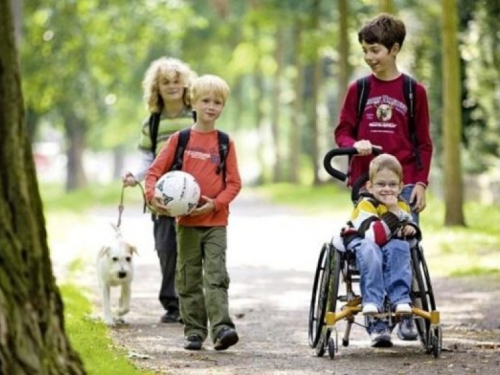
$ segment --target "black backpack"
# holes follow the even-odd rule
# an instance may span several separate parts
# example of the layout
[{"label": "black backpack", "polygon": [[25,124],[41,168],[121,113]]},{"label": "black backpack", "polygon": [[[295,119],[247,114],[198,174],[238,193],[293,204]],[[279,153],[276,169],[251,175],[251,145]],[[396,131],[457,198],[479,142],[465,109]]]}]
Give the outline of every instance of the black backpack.
[{"label": "black backpack", "polygon": [[[226,171],[225,164],[227,157],[229,149],[229,138],[228,134],[222,131],[217,130],[218,141],[220,161],[216,171],[217,174],[223,173],[223,181],[225,182],[226,175]],[[177,147],[175,152],[173,165],[171,166],[170,170],[181,170],[183,161],[184,152],[188,143],[190,135],[190,128],[187,128],[180,131],[179,136]]]},{"label": "black backpack", "polygon": [[[418,144],[416,136],[415,112],[415,102],[416,82],[413,78],[403,73],[403,80],[404,98],[409,110],[409,133],[411,141],[413,145],[413,152],[416,162],[417,168],[422,170],[422,165],[419,153],[418,152]],[[370,90],[370,76],[366,76],[356,80],[358,99],[356,124],[354,130],[355,138],[357,138],[357,134],[362,115],[368,99]]]},{"label": "black backpack", "polygon": [[[161,117],[161,113],[152,113],[149,118],[148,122],[149,128],[149,132],[151,143],[151,151],[153,154],[155,158],[156,156],[157,141],[159,125]],[[192,110],[193,120],[195,123],[196,121],[196,112]]]}]

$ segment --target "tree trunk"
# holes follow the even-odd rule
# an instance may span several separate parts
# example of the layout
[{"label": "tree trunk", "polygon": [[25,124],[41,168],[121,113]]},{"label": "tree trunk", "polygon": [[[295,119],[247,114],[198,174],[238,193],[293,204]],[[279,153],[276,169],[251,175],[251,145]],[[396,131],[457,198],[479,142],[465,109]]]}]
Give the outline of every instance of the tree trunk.
[{"label": "tree trunk", "polygon": [[303,98],[302,94],[303,90],[303,85],[304,71],[302,61],[302,22],[300,16],[297,16],[294,28],[294,58],[296,73],[294,80],[295,99],[292,103],[293,106],[291,124],[292,124],[290,138],[291,136],[290,145],[290,181],[294,183],[300,182],[299,181],[301,146],[301,131],[303,120],[303,115],[302,111],[303,107]]},{"label": "tree trunk", "polygon": [[[319,146],[318,142],[319,136],[318,111],[318,99],[319,83],[321,79],[321,70],[318,45],[316,43],[316,49],[313,61],[313,71],[312,92],[311,101],[312,143],[312,152],[313,184],[317,186],[320,182],[319,175]],[[313,30],[319,30],[320,8],[321,0],[314,0],[313,5],[312,24]]]},{"label": "tree trunk", "polygon": [[338,46],[339,60],[338,89],[338,97],[337,114],[339,113],[349,84],[351,70],[349,62],[350,47],[348,31],[349,6],[347,0],[339,0],[338,4],[339,14],[339,42]]},{"label": "tree trunk", "polygon": [[256,92],[254,104],[255,103],[254,111],[256,131],[258,135],[258,142],[256,155],[258,159],[260,172],[256,182],[260,184],[264,183],[266,179],[266,164],[264,156],[265,150],[264,144],[265,142],[265,130],[263,127],[263,120],[264,116],[262,103],[265,89],[263,77],[260,64],[260,57],[261,53],[259,47],[260,30],[258,24],[254,22],[254,35],[258,58],[256,58],[254,67],[253,76],[255,91]]},{"label": "tree trunk", "polygon": [[84,374],[83,365],[78,356],[73,350],[66,336],[64,327],[63,304],[52,272],[41,200],[39,193],[30,142],[25,125],[19,67],[14,40],[14,32],[9,0],[0,0],[0,168],[1,172],[0,191],[0,373],[20,375],[47,374]]},{"label": "tree trunk", "polygon": [[457,9],[455,0],[442,0],[442,13],[443,17],[442,34],[443,84],[443,121],[444,171],[445,213],[445,226],[459,225],[464,226],[465,222],[463,212],[463,186],[461,170],[461,157],[460,153],[462,121],[461,116],[461,89],[459,69],[459,60],[457,40],[457,32],[458,24]]},{"label": "tree trunk", "polygon": [[274,75],[273,86],[272,109],[272,119],[271,123],[274,147],[274,158],[273,181],[278,182],[283,181],[282,172],[281,144],[280,121],[281,107],[280,103],[281,89],[281,79],[283,64],[284,47],[283,26],[277,24],[277,28],[275,38],[276,43],[275,56],[277,67],[276,71]]},{"label": "tree trunk", "polygon": [[[67,137],[69,144],[66,151],[67,159],[66,191],[71,191],[86,187],[87,181],[83,164],[83,155],[85,148],[86,127],[85,120],[80,119],[70,110],[63,114]],[[71,108],[70,106],[66,106],[66,108]]]}]

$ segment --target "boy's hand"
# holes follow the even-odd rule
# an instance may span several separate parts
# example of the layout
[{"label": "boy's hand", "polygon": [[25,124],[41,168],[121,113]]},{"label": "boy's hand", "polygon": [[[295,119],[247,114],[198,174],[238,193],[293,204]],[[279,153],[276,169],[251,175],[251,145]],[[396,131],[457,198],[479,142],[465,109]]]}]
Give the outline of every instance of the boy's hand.
[{"label": "boy's hand", "polygon": [[425,197],[426,189],[423,185],[419,184],[416,184],[413,189],[410,198],[410,202],[409,202],[411,206],[416,213],[419,213],[425,209],[426,205],[426,201]]},{"label": "boy's hand", "polygon": [[154,196],[151,200],[149,204],[155,211],[157,213],[161,215],[171,216],[169,211],[165,205],[164,205],[161,197],[159,196]]},{"label": "boy's hand", "polygon": [[132,187],[137,185],[138,182],[132,174],[133,173],[127,172],[126,174],[122,176],[123,187],[132,186]]},{"label": "boy's hand", "polygon": [[381,202],[387,206],[388,210],[396,214],[399,214],[400,210],[399,206],[398,205],[398,200],[396,196],[394,195],[385,195],[381,197]]},{"label": "boy's hand", "polygon": [[402,236],[405,237],[411,237],[415,235],[417,231],[416,232],[416,228],[411,225],[405,225],[402,229]]},{"label": "boy's hand", "polygon": [[356,142],[355,142],[353,146],[357,151],[359,155],[368,155],[372,153],[372,149],[375,148],[382,149],[381,146],[376,145],[372,145],[370,141],[368,140],[360,140]]},{"label": "boy's hand", "polygon": [[215,207],[214,200],[206,196],[201,196],[201,200],[205,202],[200,206],[195,209],[190,215],[191,216],[197,216],[209,213],[214,211]]}]

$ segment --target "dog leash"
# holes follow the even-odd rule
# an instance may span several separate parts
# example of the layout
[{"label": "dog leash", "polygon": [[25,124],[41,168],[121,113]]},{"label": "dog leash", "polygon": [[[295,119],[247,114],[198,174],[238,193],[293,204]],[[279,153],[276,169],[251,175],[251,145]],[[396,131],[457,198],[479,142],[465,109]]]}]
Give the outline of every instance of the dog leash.
[{"label": "dog leash", "polygon": [[122,186],[121,193],[120,202],[118,206],[118,211],[119,211],[117,224],[117,228],[119,228],[121,224],[121,218],[124,208],[123,202],[124,200],[124,194],[125,186]]},{"label": "dog leash", "polygon": [[[124,199],[124,194],[125,186],[122,186],[121,193],[120,202],[118,206],[118,210],[119,214],[118,215],[117,228],[119,228],[121,224],[121,220],[122,214],[124,210],[124,203],[123,205]],[[145,192],[143,187],[141,183],[139,181],[136,185],[140,187],[143,197],[144,203],[144,212],[146,212],[146,207],[152,209],[150,205],[147,204],[147,202]]]}]

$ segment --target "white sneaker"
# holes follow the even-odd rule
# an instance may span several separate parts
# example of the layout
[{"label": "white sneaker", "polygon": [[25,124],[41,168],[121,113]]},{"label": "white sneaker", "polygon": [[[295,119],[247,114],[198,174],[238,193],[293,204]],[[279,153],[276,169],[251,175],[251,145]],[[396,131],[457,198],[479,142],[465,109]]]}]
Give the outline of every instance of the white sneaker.
[{"label": "white sneaker", "polygon": [[402,303],[404,304],[399,304],[396,306],[396,310],[395,310],[397,314],[410,314],[412,313],[412,309],[410,305],[407,303]]},{"label": "white sneaker", "polygon": [[371,303],[367,303],[363,305],[362,314],[365,315],[374,315],[378,313],[378,308],[375,304]]}]

